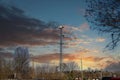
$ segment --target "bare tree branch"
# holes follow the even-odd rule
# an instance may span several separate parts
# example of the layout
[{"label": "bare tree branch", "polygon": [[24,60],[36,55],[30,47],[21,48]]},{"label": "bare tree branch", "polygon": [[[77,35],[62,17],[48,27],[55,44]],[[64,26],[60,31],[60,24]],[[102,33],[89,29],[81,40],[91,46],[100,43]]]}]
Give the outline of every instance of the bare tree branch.
[{"label": "bare tree branch", "polygon": [[[120,15],[119,16],[120,12],[120,1],[118,0],[86,0],[86,1],[88,5],[86,9],[86,13],[85,16],[87,20],[91,23],[95,25],[96,26],[91,26],[92,29],[97,30],[103,33],[104,35],[104,33],[108,33],[110,34],[111,37],[111,40],[106,47],[107,48],[110,50],[112,50],[119,44],[120,38]],[[115,35],[113,36],[111,36],[111,35]]]}]

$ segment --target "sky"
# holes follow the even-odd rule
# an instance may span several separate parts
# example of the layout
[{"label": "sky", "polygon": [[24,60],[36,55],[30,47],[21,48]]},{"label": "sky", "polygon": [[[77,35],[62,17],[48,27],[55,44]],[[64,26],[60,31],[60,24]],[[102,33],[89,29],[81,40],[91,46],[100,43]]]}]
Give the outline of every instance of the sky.
[{"label": "sky", "polygon": [[[82,57],[83,65],[83,69],[91,68],[93,69],[97,69],[118,70],[119,68],[120,64],[118,59],[120,55],[119,52],[119,48],[114,51],[104,51],[105,46],[106,46],[109,41],[109,36],[105,35],[101,35],[96,31],[91,30],[89,26],[94,26],[87,22],[87,21],[84,16],[85,14],[85,9],[87,5],[84,0],[32,0],[0,0],[0,55],[7,56],[5,57],[10,57],[14,54],[15,50],[18,46],[24,46],[28,48],[29,49],[29,53],[33,55],[34,56],[34,60],[39,63],[55,63],[55,64],[59,63],[59,34],[60,36],[58,27],[61,25],[64,26],[63,31],[64,36],[63,41],[64,42],[63,49],[63,62],[65,62],[74,61],[80,65],[80,61]],[[114,68],[117,66],[118,68]],[[113,66],[116,65],[115,67]]]}]

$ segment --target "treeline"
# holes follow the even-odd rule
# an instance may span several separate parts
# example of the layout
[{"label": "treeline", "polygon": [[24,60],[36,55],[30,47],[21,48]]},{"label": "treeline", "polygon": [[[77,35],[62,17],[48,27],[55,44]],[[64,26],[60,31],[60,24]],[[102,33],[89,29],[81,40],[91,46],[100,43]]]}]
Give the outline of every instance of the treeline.
[{"label": "treeline", "polygon": [[15,71],[18,69],[15,69],[15,65],[14,67],[15,64],[13,60],[14,59],[6,59],[1,57],[0,60],[0,80],[5,79],[38,79],[53,80],[57,80],[55,79],[62,80],[73,80],[77,78],[83,78],[85,80],[91,79],[89,80],[95,79],[99,79],[99,80],[103,77],[109,77],[116,76],[120,76],[120,72],[110,72],[106,71],[94,70],[91,69],[82,71],[79,70],[79,66],[74,62],[72,62],[64,63],[62,66],[62,73],[59,72],[59,67],[55,65],[51,65],[50,63],[44,64],[42,64],[34,68],[31,66],[27,67],[29,68],[24,68],[28,71],[25,72],[23,69],[23,72],[21,72],[22,70]]},{"label": "treeline", "polygon": [[[30,62],[30,61],[32,57],[30,56],[27,48],[19,47],[17,48],[16,48],[14,56],[11,58],[6,58],[1,55],[0,56],[0,80],[7,79],[21,79],[19,80],[26,79],[35,79],[52,80],[77,80],[81,79],[88,80],[99,79],[99,80],[103,77],[108,77],[117,76],[115,77],[119,76],[120,78],[120,72],[112,72],[101,70],[93,70],[89,68],[87,69],[89,70],[81,70],[80,66],[77,63],[73,62],[62,63],[61,67],[62,71],[61,73],[60,71],[60,67],[58,65],[49,63],[40,63],[39,65],[35,66],[34,65],[34,64],[31,67]],[[35,63],[33,62],[31,62],[33,63]]]}]

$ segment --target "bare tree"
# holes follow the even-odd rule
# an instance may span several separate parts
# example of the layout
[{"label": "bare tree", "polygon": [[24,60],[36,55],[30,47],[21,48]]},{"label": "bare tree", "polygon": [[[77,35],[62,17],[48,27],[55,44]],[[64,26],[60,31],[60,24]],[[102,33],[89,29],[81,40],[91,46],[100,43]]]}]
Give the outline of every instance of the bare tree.
[{"label": "bare tree", "polygon": [[8,79],[6,78],[10,79],[14,78],[13,71],[14,73],[13,68],[13,64],[12,59],[6,58],[5,58],[2,56],[0,56],[0,79]]},{"label": "bare tree", "polygon": [[0,79],[4,78],[3,77],[3,73],[2,75],[3,69],[3,63],[2,65],[3,61],[3,59],[0,55]]},{"label": "bare tree", "polygon": [[50,80],[54,78],[55,78],[56,72],[56,66],[54,65],[49,64],[51,63],[46,63],[44,64],[39,65],[41,66],[37,66],[36,70],[37,76],[37,78],[43,79],[47,79]]},{"label": "bare tree", "polygon": [[86,9],[86,13],[85,16],[88,21],[96,25],[93,26],[92,24],[91,28],[99,31],[103,33],[107,33],[111,36],[111,40],[106,47],[110,50],[114,49],[119,43],[120,41],[120,14],[119,16],[120,12],[120,0],[86,0],[87,4],[88,5]]},{"label": "bare tree", "polygon": [[16,48],[14,56],[15,66],[15,70],[17,74],[17,76],[20,75],[18,76],[23,78],[27,75],[28,77],[29,67],[29,53],[27,48],[23,47],[19,47],[17,48]]},{"label": "bare tree", "polygon": [[74,62],[69,62],[65,64],[66,68],[65,66],[65,71],[71,71],[69,72],[74,71],[79,69],[79,68],[78,64]]},{"label": "bare tree", "polygon": [[62,66],[62,70],[63,68],[64,72],[66,72],[67,78],[67,80],[74,80],[77,76],[78,78],[77,73],[78,75],[77,71],[79,70],[79,67],[77,63],[73,62],[67,62],[69,63],[64,63]]}]

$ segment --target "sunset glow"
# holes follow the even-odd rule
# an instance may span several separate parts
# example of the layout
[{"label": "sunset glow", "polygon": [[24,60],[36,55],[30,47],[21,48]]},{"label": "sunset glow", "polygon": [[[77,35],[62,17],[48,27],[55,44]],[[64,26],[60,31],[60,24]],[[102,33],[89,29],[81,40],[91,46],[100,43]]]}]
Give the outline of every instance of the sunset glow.
[{"label": "sunset glow", "polygon": [[[99,32],[94,31],[90,29],[91,24],[84,18],[86,3],[85,5],[85,0],[71,0],[73,1],[65,0],[0,0],[0,55],[4,56],[5,57],[12,58],[15,52],[15,49],[19,46],[23,46],[28,48],[29,52],[29,53],[33,55],[31,58],[36,65],[38,65],[42,63],[50,63],[50,64],[54,63],[55,65],[59,65],[60,41],[60,32],[58,28],[60,25],[64,26],[63,31],[64,36],[63,39],[63,63],[75,61],[79,66],[81,66],[81,59],[82,61],[83,69],[85,70],[89,68],[94,69],[105,69],[109,67],[109,65],[114,65],[115,65],[120,66],[119,61],[120,52],[119,47],[114,51],[109,51],[105,49],[105,47],[108,43],[109,39],[110,39],[108,35],[98,35]],[[112,68],[114,71],[115,67],[113,66]]]}]

